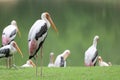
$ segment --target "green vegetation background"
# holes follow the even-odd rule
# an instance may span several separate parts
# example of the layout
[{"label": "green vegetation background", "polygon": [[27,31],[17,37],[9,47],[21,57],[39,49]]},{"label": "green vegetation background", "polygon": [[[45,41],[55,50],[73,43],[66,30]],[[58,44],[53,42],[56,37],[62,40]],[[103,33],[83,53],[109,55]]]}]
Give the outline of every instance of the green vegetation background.
[{"label": "green vegetation background", "polygon": [[[27,41],[29,29],[30,29],[32,25],[36,20],[41,18],[41,13],[46,11],[50,13],[53,20],[56,25],[59,31],[59,35],[58,36],[55,32],[51,27],[48,32],[48,35],[44,44],[43,53],[44,53],[43,57],[44,59],[43,64],[44,62],[44,66],[47,66],[49,62],[49,54],[50,52],[54,52],[56,56],[64,51],[64,50],[68,49],[72,52],[71,53],[67,60],[68,61],[67,65],[72,66],[83,66],[84,64],[83,59],[84,61],[84,53],[88,47],[92,45],[92,41],[95,35],[99,35],[100,38],[98,44],[97,48],[98,48],[99,55],[101,55],[105,61],[111,61],[113,64],[118,65],[120,64],[119,59],[120,61],[120,52],[119,54],[120,48],[120,30],[120,9],[119,2],[115,1],[108,1],[100,0],[102,1],[96,0],[90,0],[92,1],[86,0],[57,0],[12,0],[14,1],[3,2],[5,1],[0,1],[0,35],[2,35],[2,31],[6,26],[10,24],[10,23],[13,19],[16,20],[21,33],[21,38],[19,38],[18,34],[15,40],[18,44],[22,51],[24,55],[24,59],[23,57],[22,59],[20,55],[16,53],[15,56],[15,61],[16,65],[21,65],[25,63],[28,58],[28,43]],[[4,65],[4,59],[0,59],[0,64]],[[1,44],[1,37],[0,39],[0,46]],[[39,58],[39,63],[40,61],[40,56]]]}]

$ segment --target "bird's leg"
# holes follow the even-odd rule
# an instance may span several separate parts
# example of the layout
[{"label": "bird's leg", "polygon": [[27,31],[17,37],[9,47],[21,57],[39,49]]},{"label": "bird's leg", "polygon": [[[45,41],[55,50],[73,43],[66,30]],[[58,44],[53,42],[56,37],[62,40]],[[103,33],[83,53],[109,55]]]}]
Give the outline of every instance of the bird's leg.
[{"label": "bird's leg", "polygon": [[40,64],[41,67],[40,76],[42,76],[42,72],[43,62],[43,58],[42,60],[43,56],[42,50],[43,46],[41,46],[41,50],[40,57],[41,61]]},{"label": "bird's leg", "polygon": [[36,71],[36,77],[38,75],[37,72],[37,65],[38,67],[37,63],[38,59],[37,61],[37,55],[35,56],[36,58],[35,59]]},{"label": "bird's leg", "polygon": [[15,63],[14,53],[11,57],[11,63],[12,61],[11,65],[13,66],[10,67],[14,67]]},{"label": "bird's leg", "polygon": [[12,57],[9,57],[9,68],[13,67],[12,66]]},{"label": "bird's leg", "polygon": [[8,58],[6,58],[5,61],[6,64],[6,68],[8,68]]},{"label": "bird's leg", "polygon": [[9,58],[7,58],[6,61],[6,67],[9,68]]}]

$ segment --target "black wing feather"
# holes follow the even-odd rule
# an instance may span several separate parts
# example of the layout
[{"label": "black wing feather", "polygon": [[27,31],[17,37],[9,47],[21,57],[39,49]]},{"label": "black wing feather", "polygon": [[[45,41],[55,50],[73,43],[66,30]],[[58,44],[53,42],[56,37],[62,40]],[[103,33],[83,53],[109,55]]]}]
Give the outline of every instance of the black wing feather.
[{"label": "black wing feather", "polygon": [[[42,37],[47,31],[48,29],[47,28],[47,24],[45,22],[45,25],[41,27],[40,31],[36,34],[35,39],[38,40],[38,38]],[[29,59],[33,58],[32,57],[36,58],[33,56],[35,56],[43,44],[47,36],[46,36],[43,41],[40,42],[39,46],[34,55],[28,57],[30,58]]]},{"label": "black wing feather", "polygon": [[16,29],[11,33],[10,37],[14,36],[17,32]]},{"label": "black wing feather", "polygon": [[[94,62],[98,55],[98,51],[96,51],[94,56],[92,60],[92,62]],[[94,63],[94,67],[95,66],[97,61]]]},{"label": "black wing feather", "polygon": [[0,56],[1,54],[0,58],[7,57],[13,56],[11,55],[10,54],[10,50],[8,49],[1,49],[0,52]]},{"label": "black wing feather", "polygon": [[47,32],[48,28],[47,30],[47,24],[45,23],[41,28],[39,32],[37,33],[36,34],[35,39],[38,40],[38,38],[42,37],[42,35],[43,35]]},{"label": "black wing feather", "polygon": [[65,62],[63,57],[61,55],[60,67],[64,67],[64,62]]}]

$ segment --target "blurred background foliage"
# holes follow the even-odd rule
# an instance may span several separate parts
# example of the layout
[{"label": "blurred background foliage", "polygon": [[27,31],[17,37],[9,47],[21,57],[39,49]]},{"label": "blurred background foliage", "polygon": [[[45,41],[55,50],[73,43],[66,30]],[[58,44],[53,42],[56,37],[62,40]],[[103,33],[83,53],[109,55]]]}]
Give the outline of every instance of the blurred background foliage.
[{"label": "blurred background foliage", "polygon": [[[67,60],[67,65],[70,66],[84,66],[84,53],[87,49],[88,47],[92,45],[93,39],[95,35],[99,35],[100,38],[98,44],[97,48],[98,48],[99,55],[101,55],[105,61],[111,61],[113,64],[118,65],[120,64],[119,59],[120,61],[120,52],[119,54],[120,48],[120,19],[120,5],[119,7],[120,1],[116,0],[0,0],[0,34],[1,35],[3,30],[6,26],[10,24],[10,23],[13,19],[16,20],[22,36],[21,35],[21,39],[18,35],[15,40],[18,44],[22,51],[24,55],[24,58],[21,58],[19,54],[15,53],[15,62],[17,65],[21,65],[25,63],[28,58],[29,54],[28,53],[28,43],[27,41],[29,29],[30,29],[32,25],[36,20],[41,18],[41,13],[45,12],[49,12],[55,24],[59,31],[59,35],[58,36],[55,32],[51,27],[48,32],[48,35],[44,44],[43,53],[44,53],[43,57],[44,59],[43,64],[44,62],[44,66],[47,66],[49,62],[49,55],[50,51],[55,53],[55,57],[59,54],[63,52],[64,50],[68,49],[72,52],[71,53]],[[0,59],[0,64],[4,65],[4,59]],[[39,65],[40,63],[40,50],[39,53]],[[1,46],[1,41],[0,44]]]}]

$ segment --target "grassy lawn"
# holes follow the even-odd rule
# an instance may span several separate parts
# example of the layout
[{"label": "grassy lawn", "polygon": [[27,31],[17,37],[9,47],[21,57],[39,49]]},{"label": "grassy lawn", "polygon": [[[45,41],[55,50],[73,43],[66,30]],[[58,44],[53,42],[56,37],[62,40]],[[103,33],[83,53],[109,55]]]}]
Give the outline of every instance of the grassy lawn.
[{"label": "grassy lawn", "polygon": [[[41,78],[39,74],[36,78],[35,71],[37,69],[33,68],[29,68],[15,69],[8,69],[4,67],[0,67],[0,80],[42,80],[40,79],[45,80],[119,80],[120,78],[120,66],[114,66],[110,67],[74,67],[58,68],[50,68],[44,67],[43,70],[43,75]],[[40,75],[40,69],[39,67],[38,72]]]}]

